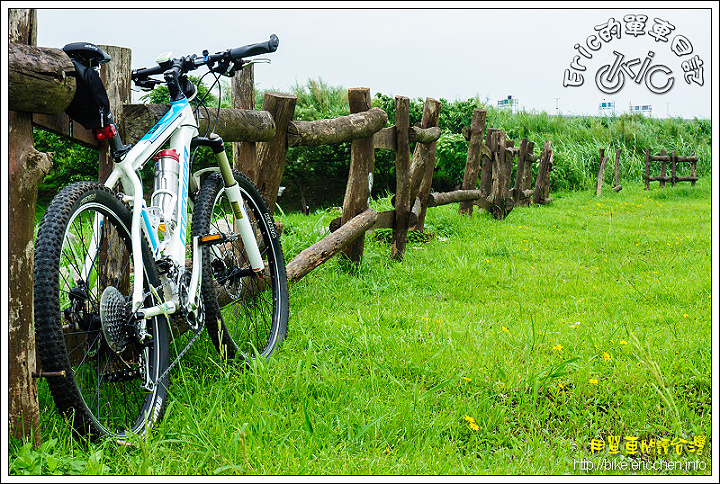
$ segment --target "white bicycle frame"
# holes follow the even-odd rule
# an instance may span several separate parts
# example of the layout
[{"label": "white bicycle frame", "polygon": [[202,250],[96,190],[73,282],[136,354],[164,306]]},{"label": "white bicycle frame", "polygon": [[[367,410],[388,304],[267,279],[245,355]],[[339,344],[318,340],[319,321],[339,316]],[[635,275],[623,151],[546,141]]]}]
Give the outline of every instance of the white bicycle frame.
[{"label": "white bicycle frame", "polygon": [[[155,259],[168,256],[181,271],[185,266],[188,223],[188,184],[198,182],[190,173],[190,147],[192,139],[198,135],[198,126],[187,98],[171,102],[171,108],[126,155],[120,162],[116,162],[113,170],[104,184],[112,189],[119,180],[122,186],[125,201],[132,207],[131,233],[132,237],[132,257],[136,275],[133,283],[132,306],[133,314],[142,307],[141,332],[144,332],[144,320],[162,314],[172,314],[179,309],[179,296],[177,288],[165,297],[165,303],[149,308],[142,308],[145,296],[143,290],[143,277],[137,277],[137,271],[144,266],[141,248],[141,230],[148,237]],[[161,242],[151,224],[149,214],[144,202],[142,182],[137,173],[145,164],[169,139],[170,147],[179,154],[179,172],[175,212],[179,220],[173,232]],[[250,261],[251,268],[259,275],[265,267],[242,200],[240,190],[232,175],[227,157],[224,150],[216,155],[225,183],[225,192],[233,209],[236,228],[242,239]],[[187,309],[191,312],[197,311],[197,297],[202,266],[198,235],[191,240],[193,263],[189,288]],[[86,274],[99,249],[99,229],[102,224],[102,215],[95,222],[96,233],[95,242],[89,251],[86,266]]]}]

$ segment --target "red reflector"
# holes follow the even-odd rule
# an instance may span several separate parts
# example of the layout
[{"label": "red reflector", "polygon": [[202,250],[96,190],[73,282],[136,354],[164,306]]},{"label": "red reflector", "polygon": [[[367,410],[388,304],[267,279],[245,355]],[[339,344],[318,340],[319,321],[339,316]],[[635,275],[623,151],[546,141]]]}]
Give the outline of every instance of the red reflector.
[{"label": "red reflector", "polygon": [[96,140],[100,141],[106,139],[115,137],[117,134],[117,132],[114,125],[110,124],[102,128],[96,128],[92,130],[94,136]]}]

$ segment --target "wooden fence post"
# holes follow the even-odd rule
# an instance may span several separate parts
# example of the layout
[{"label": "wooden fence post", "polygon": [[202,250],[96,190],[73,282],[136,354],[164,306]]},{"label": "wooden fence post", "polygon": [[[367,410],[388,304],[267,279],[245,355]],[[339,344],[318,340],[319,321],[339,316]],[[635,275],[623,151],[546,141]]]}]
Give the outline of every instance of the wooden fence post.
[{"label": "wooden fence post", "polygon": [[406,246],[411,201],[409,199],[410,193],[409,164],[410,160],[409,147],[409,98],[401,96],[395,96],[396,108],[396,158],[395,162],[396,174],[395,217],[391,241],[391,258],[398,261],[403,259]]},{"label": "wooden fence post", "polygon": [[518,151],[518,159],[516,169],[516,173],[513,196],[514,205],[518,206],[522,197],[522,184],[524,177],[527,164],[526,161],[528,142],[527,138],[521,138]]},{"label": "wooden fence post", "polygon": [[[32,112],[9,111],[8,116],[9,133],[8,138],[8,233],[12,234],[8,239],[8,283],[9,288],[8,309],[8,398],[9,431],[16,438],[27,439],[32,436],[34,446],[39,447],[41,440],[37,389],[33,376],[37,369],[36,362],[34,314],[34,219],[38,185],[53,165],[49,154],[37,152],[33,146],[32,123]],[[36,45],[37,13],[36,9],[9,9],[8,21],[10,42]]]},{"label": "wooden fence post", "polygon": [[492,184],[491,195],[493,206],[493,217],[498,220],[502,220],[512,208],[512,202],[508,198],[510,175],[513,158],[512,150],[507,149],[512,147],[513,143],[512,140],[507,140],[505,132],[500,130],[492,134],[498,139],[495,143],[497,150],[494,157],[492,168]]},{"label": "wooden fence post", "polygon": [[[661,171],[660,175],[661,179],[659,180],[660,182],[660,187],[664,189],[666,180],[665,180],[667,173],[667,162],[664,158],[662,161],[661,159]],[[664,147],[661,151],[660,156],[665,157],[667,156],[666,148],[665,150]]]},{"label": "wooden fence post", "polygon": [[671,186],[675,188],[677,181],[677,157],[676,152],[677,151],[673,150],[670,156],[671,170]]},{"label": "wooden fence post", "polygon": [[646,148],[645,165],[645,174],[644,178],[645,186],[645,190],[649,190],[650,166],[651,149],[649,147],[647,150]]},{"label": "wooden fence post", "polygon": [[[98,45],[111,57],[111,61],[101,67],[100,74],[107,91],[110,108],[117,125],[119,134],[122,140],[126,143],[126,132],[124,118],[124,104],[132,103],[131,76],[131,49],[107,45]],[[110,154],[108,140],[104,140],[99,143],[99,163],[98,180],[102,183],[107,179],[114,167],[114,163]]]},{"label": "wooden fence post", "polygon": [[[417,143],[412,159],[414,167],[416,159],[424,167],[416,174],[411,172],[411,181],[413,188],[411,192],[411,198],[410,202],[413,203],[416,196],[420,198],[420,209],[417,215],[417,221],[412,228],[414,230],[423,231],[425,218],[427,209],[427,198],[431,191],[432,179],[434,171],[436,159],[436,140],[429,143]],[[422,129],[434,128],[438,125],[439,116],[442,103],[432,98],[427,97],[424,104],[421,125]],[[421,178],[417,192],[414,192],[414,188],[418,182],[415,177]]]},{"label": "wooden fence post", "polygon": [[492,128],[488,128],[485,137],[485,143],[488,149],[487,151],[483,151],[482,157],[481,178],[479,189],[485,198],[490,197],[492,186],[492,173],[494,154],[498,148],[495,143],[496,138],[493,138],[493,134],[499,132],[499,129]]},{"label": "wooden fence post", "polygon": [[[246,66],[232,77],[231,83],[232,103],[232,107],[247,110],[254,110],[255,106],[254,73],[254,65],[252,64]],[[234,168],[242,172],[255,183],[257,183],[257,148],[255,142],[233,142],[233,164]]]},{"label": "wooden fence post", "polygon": [[614,184],[612,190],[617,193],[623,188],[619,183],[619,169],[620,155],[622,150],[618,148],[615,154],[614,177]]},{"label": "wooden fence post", "polygon": [[596,196],[600,196],[602,192],[602,187],[605,168],[609,157],[604,156],[605,149],[601,148],[599,151],[599,167],[596,182]]},{"label": "wooden fence post", "polygon": [[[471,123],[467,157],[463,181],[461,186],[463,190],[476,190],[478,182],[478,176],[481,166],[483,150],[485,146],[484,141],[486,126],[486,110],[474,109]],[[472,215],[473,205],[473,201],[463,201],[459,203],[459,215]]]},{"label": "wooden fence post", "polygon": [[535,188],[533,195],[533,203],[538,204],[545,204],[550,202],[553,200],[548,197],[549,191],[549,173],[552,168],[553,153],[551,147],[551,142],[546,140],[542,151],[536,179]]},{"label": "wooden fence post", "polygon": [[[350,166],[342,210],[341,224],[344,224],[367,209],[371,192],[375,161],[373,135],[365,138],[358,139],[351,141],[351,151]],[[348,92],[348,100],[351,114],[366,111],[371,108],[371,97],[369,88],[350,88]],[[354,241],[344,248],[343,252],[348,259],[354,262],[360,262],[363,254],[365,236],[363,232]]]},{"label": "wooden fence post", "polygon": [[274,213],[279,188],[282,177],[288,149],[287,136],[287,128],[294,115],[297,98],[292,95],[273,92],[266,92],[264,96],[263,111],[268,111],[272,115],[275,125],[275,133],[271,141],[259,143],[257,147],[257,186],[268,204],[270,211]]}]

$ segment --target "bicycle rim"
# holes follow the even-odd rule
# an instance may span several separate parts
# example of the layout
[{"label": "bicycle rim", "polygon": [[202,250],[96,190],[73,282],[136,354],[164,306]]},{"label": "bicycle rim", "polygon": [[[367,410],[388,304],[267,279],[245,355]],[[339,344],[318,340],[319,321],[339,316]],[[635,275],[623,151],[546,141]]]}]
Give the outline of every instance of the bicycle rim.
[{"label": "bicycle rim", "polygon": [[[145,378],[155,381],[167,365],[167,329],[164,319],[158,318],[148,321],[148,331],[153,337],[153,344],[142,348],[126,331],[124,324],[118,324],[119,331],[124,334],[124,350],[113,351],[103,330],[100,314],[100,303],[103,292],[112,286],[129,302],[135,277],[143,277],[146,291],[150,282],[157,283],[157,276],[151,268],[144,267],[138,272],[132,265],[129,210],[110,194],[96,188],[75,187],[69,191],[70,196],[65,207],[50,205],[39,234],[36,262],[36,307],[46,301],[50,303],[46,309],[36,309],[37,342],[44,371],[65,371],[65,377],[48,378],[49,386],[59,410],[72,415],[74,428],[79,434],[102,435],[123,439],[128,431],[141,434],[161,416],[166,396],[165,386],[158,386],[149,391],[142,389]],[[156,304],[149,295],[146,304]],[[47,274],[47,278],[37,277],[38,272]]]},{"label": "bicycle rim", "polygon": [[[248,275],[250,264],[241,239],[205,248],[203,256],[203,292],[206,303],[206,323],[212,339],[219,351],[230,358],[236,357],[247,359],[259,356],[269,357],[285,336],[287,329],[288,307],[287,285],[284,260],[272,217],[262,197],[252,183],[241,175],[236,174],[245,205],[265,266],[262,276]],[[203,194],[202,213],[198,217],[200,224],[199,230],[206,234],[235,232],[233,212],[229,201],[225,195],[222,179],[218,176],[209,179]]]}]

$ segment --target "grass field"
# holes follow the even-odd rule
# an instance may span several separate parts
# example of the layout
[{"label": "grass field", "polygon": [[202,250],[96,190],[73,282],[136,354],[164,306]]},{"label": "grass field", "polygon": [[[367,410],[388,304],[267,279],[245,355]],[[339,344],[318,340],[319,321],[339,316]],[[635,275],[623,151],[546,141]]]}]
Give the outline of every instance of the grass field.
[{"label": "grass field", "polygon": [[[38,452],[20,442],[10,441],[10,473],[117,474],[413,475],[518,474],[709,474],[711,470],[711,178],[703,177],[694,188],[686,183],[660,189],[655,182],[647,192],[639,182],[597,198],[591,191],[556,193],[552,205],[517,208],[502,222],[476,210],[472,218],[457,216],[457,204],[429,209],[426,225],[429,241],[411,235],[404,262],[389,261],[388,231],[367,235],[364,262],[356,268],[335,257],[291,287],[291,313],[289,337],[273,357],[246,370],[220,360],[207,338],[192,350],[174,376],[167,415],[150,437],[125,448],[102,442],[88,445],[73,441],[63,420],[53,413],[51,397],[40,387],[44,445]],[[337,212],[280,216],[285,225],[284,245],[287,260],[318,239]],[[389,200],[374,201],[376,208],[388,208]]]}]

